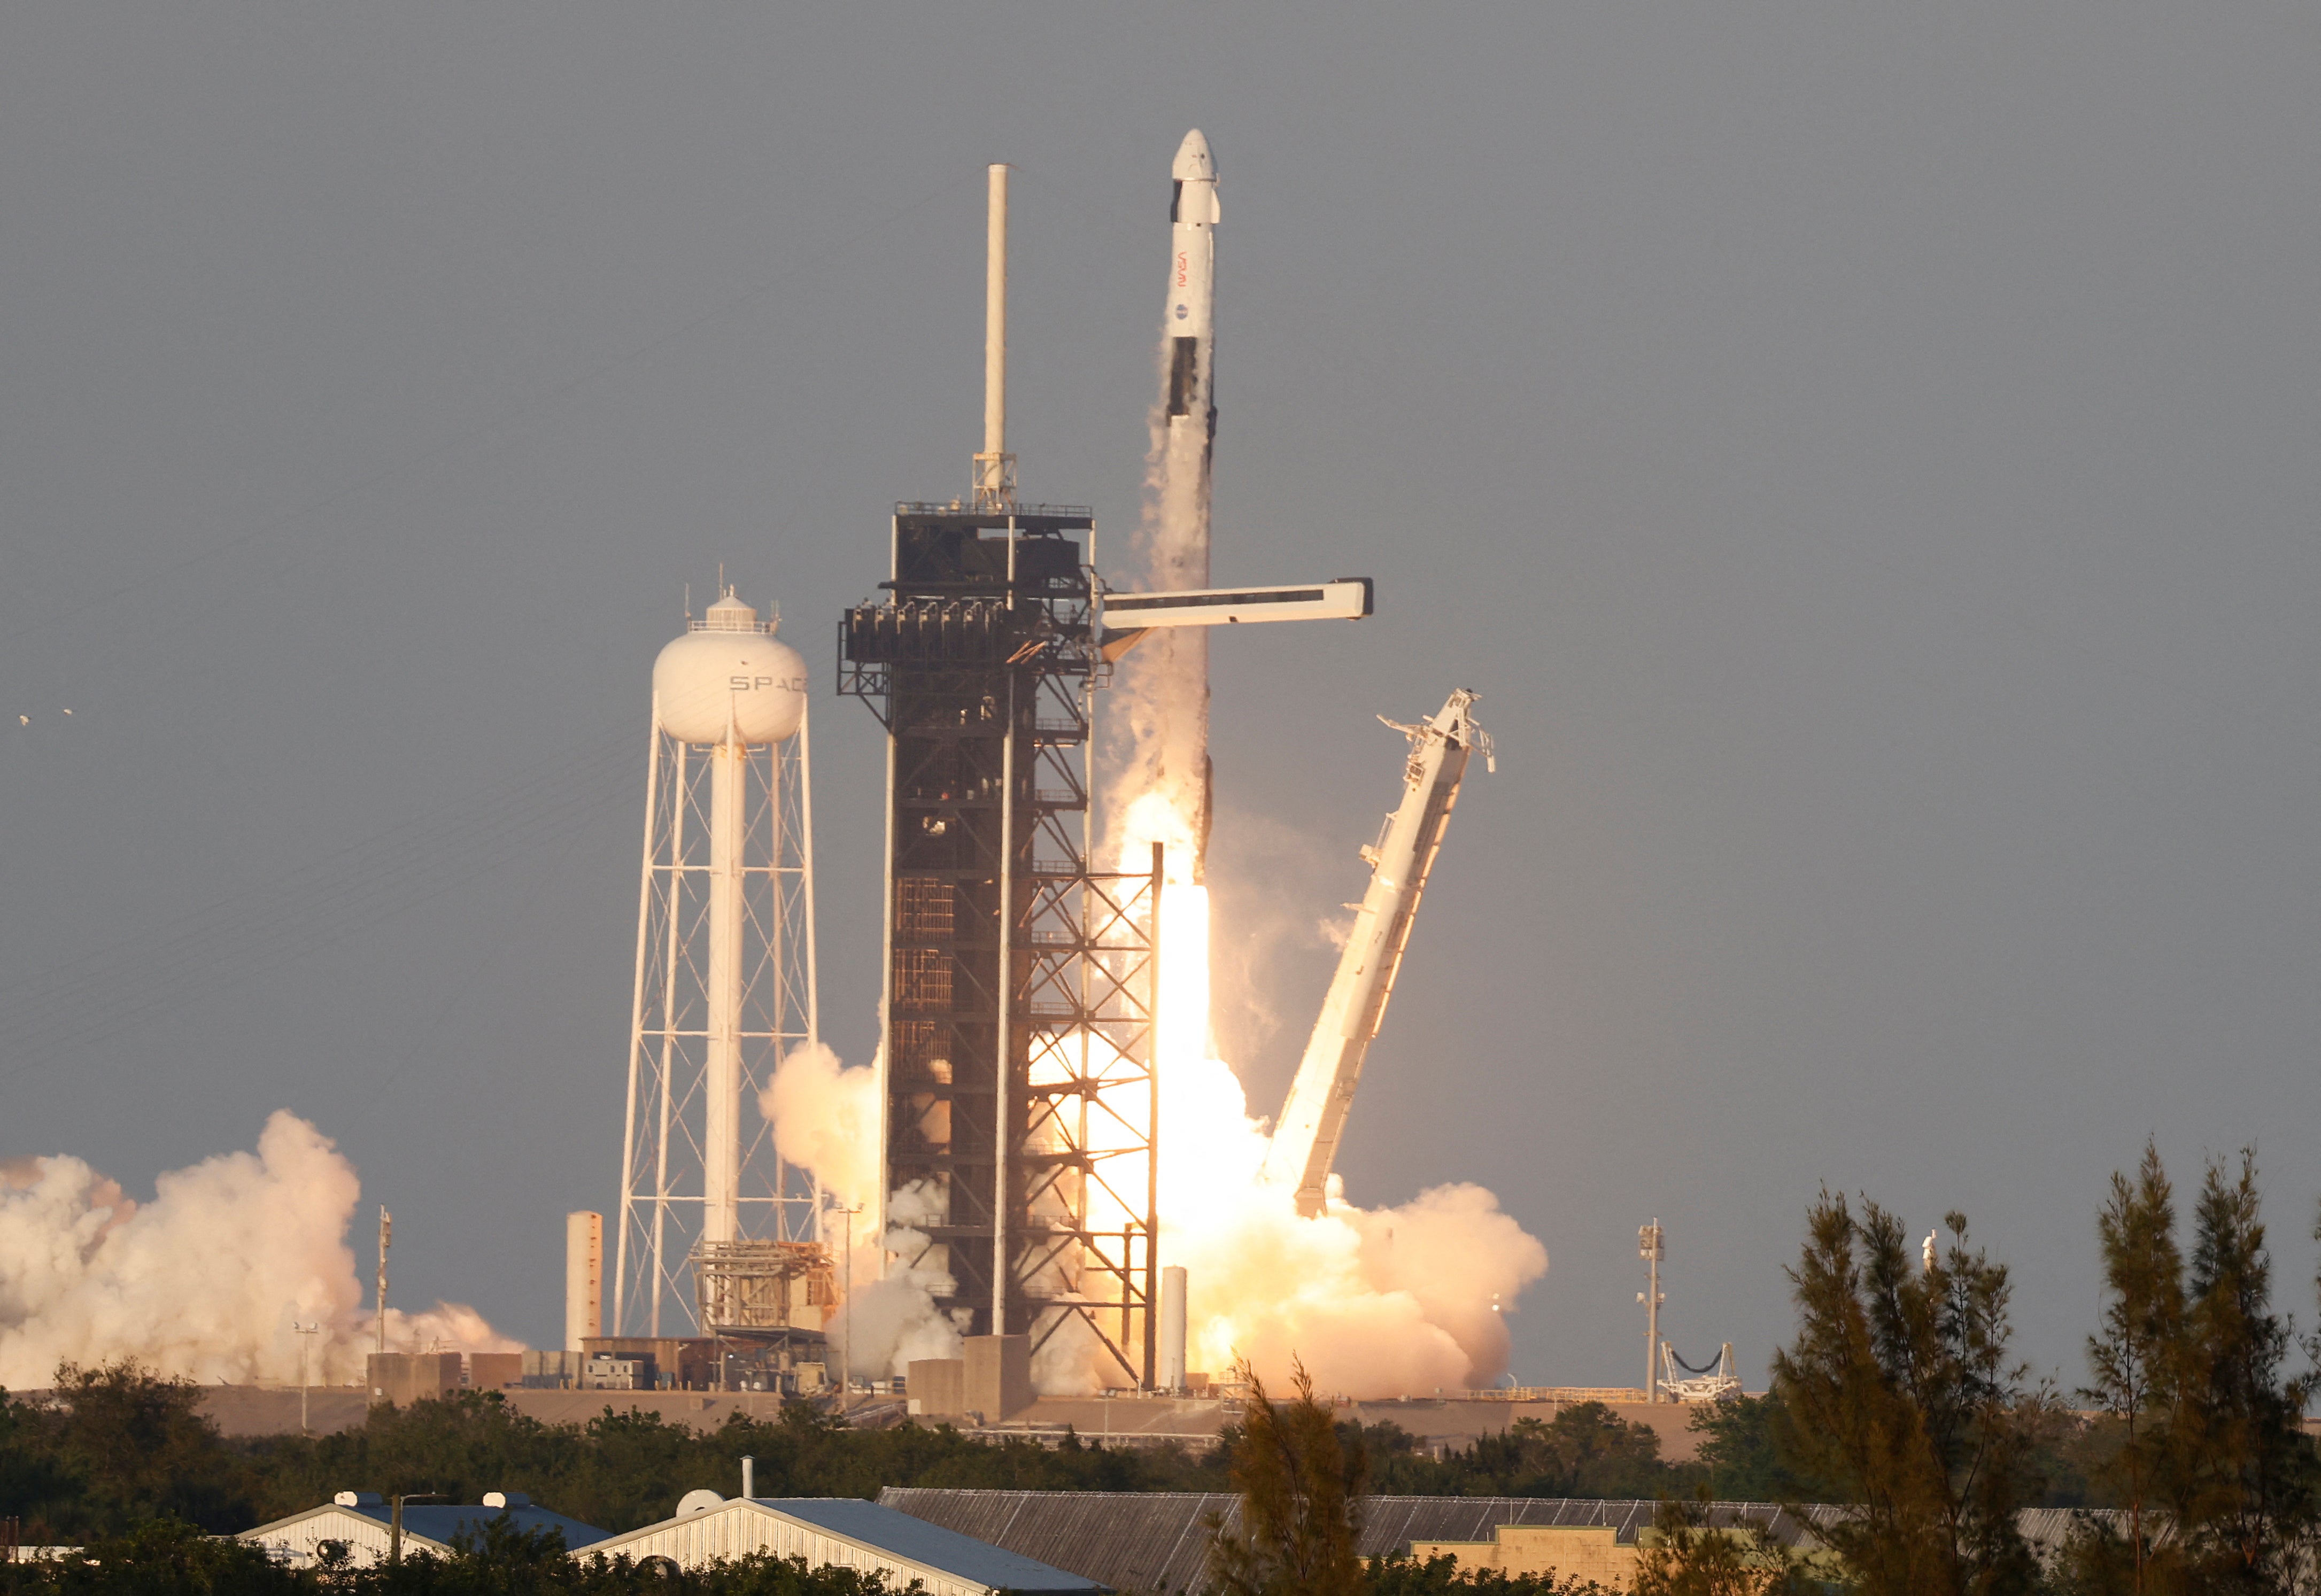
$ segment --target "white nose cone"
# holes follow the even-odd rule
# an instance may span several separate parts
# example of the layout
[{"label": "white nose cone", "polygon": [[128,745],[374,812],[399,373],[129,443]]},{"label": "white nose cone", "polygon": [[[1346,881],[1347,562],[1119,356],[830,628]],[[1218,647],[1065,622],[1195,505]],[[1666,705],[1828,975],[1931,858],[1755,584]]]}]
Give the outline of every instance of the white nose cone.
[{"label": "white nose cone", "polygon": [[702,627],[668,643],[655,661],[652,682],[663,730],[685,743],[722,744],[731,733],[746,745],[760,746],[784,741],[796,732],[805,712],[807,681],[803,657],[760,626],[754,608],[727,594],[707,610]]},{"label": "white nose cone", "polygon": [[1172,178],[1179,182],[1215,181],[1216,172],[1209,147],[1202,132],[1196,129],[1188,132],[1176,155],[1172,168]]}]

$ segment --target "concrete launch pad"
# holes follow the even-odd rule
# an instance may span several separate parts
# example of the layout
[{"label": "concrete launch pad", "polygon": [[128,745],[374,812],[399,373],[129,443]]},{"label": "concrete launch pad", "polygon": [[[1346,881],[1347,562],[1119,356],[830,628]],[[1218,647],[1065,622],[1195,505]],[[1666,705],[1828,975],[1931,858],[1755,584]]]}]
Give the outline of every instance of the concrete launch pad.
[{"label": "concrete launch pad", "polygon": [[[1042,1398],[1009,1422],[970,1431],[985,1437],[1025,1437],[1053,1441],[1069,1427],[1083,1439],[1147,1445],[1175,1441],[1192,1446],[1207,1446],[1239,1410],[1215,1400],[1142,1397]],[[767,1421],[778,1420],[784,1399],[775,1393],[745,1392],[557,1391],[510,1389],[500,1393],[513,1410],[548,1424],[585,1423],[606,1409],[648,1412],[701,1432],[715,1431],[736,1412]],[[1426,1446],[1457,1449],[1525,1418],[1547,1421],[1570,1403],[1416,1399],[1353,1403],[1340,1411],[1366,1424],[1394,1423]],[[294,1387],[219,1386],[205,1389],[200,1410],[229,1436],[294,1433],[299,1428],[299,1392]],[[1607,1403],[1619,1417],[1652,1427],[1660,1437],[1663,1459],[1686,1461],[1696,1455],[1698,1437],[1688,1429],[1692,1408],[1684,1404]],[[369,1410],[367,1395],[358,1389],[315,1387],[309,1395],[310,1428],[319,1435],[360,1427]],[[900,1418],[891,1399],[858,1398],[866,1420],[892,1422]]]}]

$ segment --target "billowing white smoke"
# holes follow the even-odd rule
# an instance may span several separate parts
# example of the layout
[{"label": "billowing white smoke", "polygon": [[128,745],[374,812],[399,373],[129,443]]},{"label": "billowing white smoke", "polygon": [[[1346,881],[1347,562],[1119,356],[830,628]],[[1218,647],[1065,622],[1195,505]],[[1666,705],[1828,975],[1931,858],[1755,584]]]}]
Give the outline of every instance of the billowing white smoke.
[{"label": "billowing white smoke", "polygon": [[828,1046],[815,1042],[797,1047],[780,1061],[769,1085],[760,1093],[760,1110],[771,1125],[777,1152],[786,1161],[815,1175],[825,1195],[844,1208],[861,1205],[875,1190],[879,1163],[880,1120],[877,1066],[847,1068]]},{"label": "billowing white smoke", "polygon": [[[45,1387],[60,1361],[91,1365],[129,1356],[161,1373],[211,1383],[297,1380],[301,1367],[296,1322],[320,1323],[311,1368],[318,1383],[360,1380],[374,1332],[346,1232],[360,1192],[354,1168],[311,1123],[279,1111],[264,1125],[256,1153],[236,1152],[159,1176],[155,1200],[141,1206],[80,1159],[66,1156],[18,1158],[0,1166],[0,1387]],[[468,1306],[440,1302],[427,1313],[388,1312],[391,1349],[517,1350]]]},{"label": "billowing white smoke", "polygon": [[[1297,1215],[1290,1192],[1259,1182],[1266,1139],[1261,1124],[1247,1116],[1240,1082],[1222,1060],[1177,1066],[1163,1085],[1162,1256],[1188,1269],[1188,1366],[1219,1374],[1244,1356],[1270,1382],[1286,1380],[1293,1357],[1302,1360],[1322,1390],[1364,1397],[1424,1394],[1489,1383],[1506,1368],[1510,1340],[1504,1313],[1547,1268],[1546,1252],[1482,1187],[1464,1183],[1434,1187],[1397,1208],[1368,1211],[1345,1202],[1333,1174],[1326,1212],[1309,1220]],[[1181,1155],[1166,1129],[1201,1126],[1198,1150]]]},{"label": "billowing white smoke", "polygon": [[[832,1334],[847,1347],[855,1374],[906,1374],[910,1361],[961,1356],[961,1332],[935,1303],[935,1295],[951,1293],[955,1284],[946,1272],[925,1265],[929,1239],[900,1215],[911,1212],[913,1192],[907,1188],[894,1194],[889,1228],[880,1239],[859,1243],[854,1260],[856,1281],[854,1300],[843,1308],[831,1327]],[[887,1271],[882,1279],[877,1276],[882,1260]]]},{"label": "billowing white smoke", "polygon": [[[875,1191],[879,1169],[880,1111],[878,1066],[847,1067],[827,1046],[815,1044],[796,1048],[782,1060],[759,1101],[782,1157],[814,1175],[840,1206],[867,1208],[854,1229],[853,1294],[827,1328],[834,1341],[848,1348],[851,1374],[904,1374],[908,1361],[960,1356],[960,1333],[933,1302],[935,1294],[952,1289],[946,1274],[915,1264],[927,1254],[928,1238],[912,1226],[930,1216],[925,1194],[911,1187],[889,1195],[884,1235],[868,1199]],[[843,1244],[843,1220],[829,1236],[834,1251]]]}]

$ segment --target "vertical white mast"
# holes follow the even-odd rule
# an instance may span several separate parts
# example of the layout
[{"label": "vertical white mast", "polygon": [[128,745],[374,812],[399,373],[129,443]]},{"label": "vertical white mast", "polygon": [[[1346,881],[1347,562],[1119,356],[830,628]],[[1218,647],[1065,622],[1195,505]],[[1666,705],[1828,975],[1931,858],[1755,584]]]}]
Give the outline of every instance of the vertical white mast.
[{"label": "vertical white mast", "polygon": [[975,458],[974,507],[978,510],[1013,510],[1015,503],[1015,460],[1006,449],[1007,255],[1009,166],[995,163],[988,168],[986,371],[984,448]]},{"label": "vertical white mast", "polygon": [[704,1210],[700,1239],[712,1243],[732,1242],[739,1234],[740,1168],[742,928],[742,890],[740,858],[743,841],[742,794],[745,753],[738,730],[729,723],[727,737],[712,753],[706,1014],[706,1066],[705,1074]]},{"label": "vertical white mast", "polygon": [[1658,1328],[1659,1310],[1666,1300],[1660,1290],[1660,1265],[1664,1256],[1664,1233],[1656,1216],[1651,1223],[1639,1229],[1640,1256],[1648,1262],[1648,1292],[1639,1293],[1639,1301],[1646,1306],[1647,1367],[1645,1399],[1648,1404],[1661,1401],[1661,1349]]}]

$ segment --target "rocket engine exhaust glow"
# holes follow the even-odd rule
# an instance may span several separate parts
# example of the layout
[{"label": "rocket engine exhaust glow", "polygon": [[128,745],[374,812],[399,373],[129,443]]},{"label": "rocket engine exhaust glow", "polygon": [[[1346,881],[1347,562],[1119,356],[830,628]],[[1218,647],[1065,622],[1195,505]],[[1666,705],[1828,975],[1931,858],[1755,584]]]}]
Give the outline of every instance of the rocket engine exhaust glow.
[{"label": "rocket engine exhaust glow", "polygon": [[[1292,1357],[1303,1360],[1321,1388],[1358,1396],[1485,1384],[1505,1370],[1510,1339],[1503,1306],[1547,1269],[1547,1253],[1479,1185],[1446,1183],[1392,1210],[1365,1211],[1344,1201],[1336,1175],[1322,1176],[1301,1213],[1297,1180],[1270,1183],[1262,1177],[1270,1143],[1232,1066],[1216,1056],[1211,1024],[1206,850],[1211,821],[1206,626],[1155,627],[1124,664],[1110,707],[1127,729],[1116,776],[1106,787],[1105,850],[1124,870],[1163,846],[1168,888],[1160,932],[1160,1209],[1162,1262],[1184,1268],[1187,1367],[1220,1372],[1244,1356],[1268,1379],[1286,1379]],[[1215,168],[1205,138],[1188,133],[1174,164],[1170,268],[1148,463],[1144,585],[1148,591],[1206,589],[1210,582],[1210,492],[1216,413],[1214,394]],[[1092,1361],[1078,1371],[1053,1356],[1034,1370],[1044,1390],[1084,1389],[1100,1377]],[[1416,881],[1394,913],[1380,912],[1398,956]]]}]

